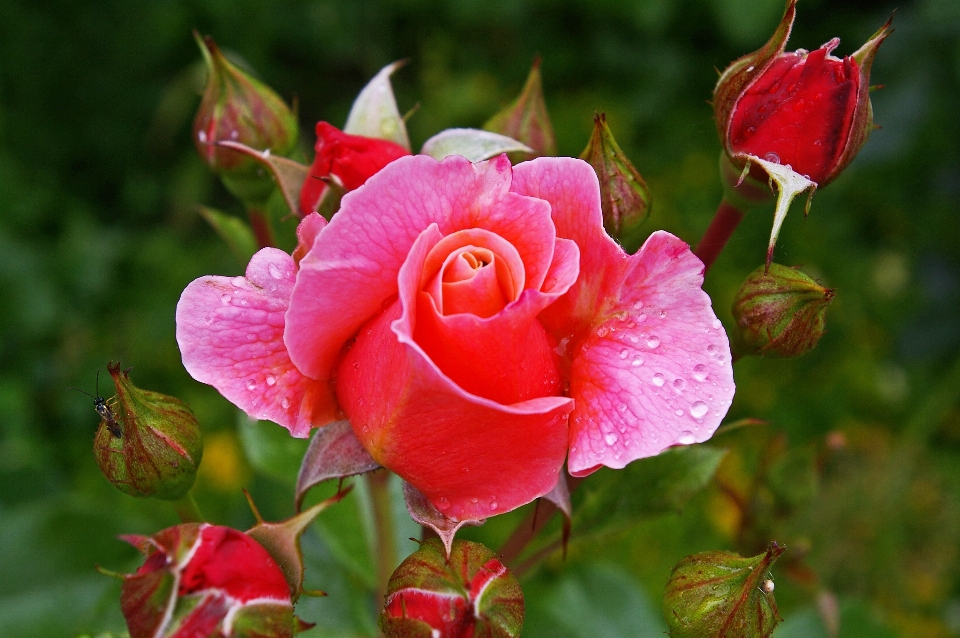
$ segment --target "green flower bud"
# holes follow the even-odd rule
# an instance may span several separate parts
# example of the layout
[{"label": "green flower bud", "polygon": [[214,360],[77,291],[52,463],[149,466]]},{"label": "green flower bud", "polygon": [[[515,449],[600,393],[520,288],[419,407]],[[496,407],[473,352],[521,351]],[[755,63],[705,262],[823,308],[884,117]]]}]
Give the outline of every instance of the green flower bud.
[{"label": "green flower bud", "polygon": [[452,638],[511,638],[520,636],[524,613],[524,603],[521,589],[515,578],[490,550],[478,543],[459,540],[454,541],[449,559],[439,539],[430,538],[398,567],[389,581],[385,607],[380,616],[380,627],[387,638],[431,638],[437,636]]},{"label": "green flower bud", "polygon": [[236,150],[219,146],[219,142],[227,141],[240,143],[259,151],[283,156],[291,152],[295,146],[298,134],[297,118],[292,111],[272,89],[230,63],[211,37],[202,38],[195,33],[209,71],[208,82],[193,125],[194,142],[201,157],[221,178],[228,189],[248,205],[262,205],[273,191],[274,185],[272,178],[256,160]]},{"label": "green flower bud", "polygon": [[129,379],[128,370],[121,370],[119,363],[111,363],[107,366],[116,387],[116,399],[101,412],[103,419],[94,439],[94,451],[99,467],[107,479],[122,491],[133,496],[174,500],[184,496],[193,484],[202,453],[202,437],[196,418],[184,403],[173,397],[135,387]]},{"label": "green flower bud", "polygon": [[732,308],[741,341],[746,347],[747,353],[777,358],[788,358],[800,356],[815,346],[825,331],[825,310],[835,294],[833,290],[825,288],[799,270],[773,263],[766,274],[762,266],[749,275],[736,295]]},{"label": "green flower bud", "polygon": [[635,251],[641,243],[639,228],[650,214],[651,202],[650,190],[642,177],[617,144],[609,127],[604,113],[597,113],[594,118],[595,126],[590,141],[580,157],[590,163],[598,176],[601,193],[601,204],[604,228],[610,236],[618,240],[629,253]]},{"label": "green flower bud", "polygon": [[[556,144],[554,131],[545,105],[540,68],[539,56],[534,62],[524,87],[516,100],[489,119],[483,126],[485,130],[504,135],[525,144],[534,151],[532,157],[543,156],[552,156],[556,154]],[[524,152],[523,157],[531,157]]]},{"label": "green flower bud", "polygon": [[769,638],[780,619],[773,594],[774,588],[769,572],[773,562],[786,550],[773,541],[765,553],[751,558],[743,558],[736,554],[722,551],[710,551],[686,557],[675,566],[666,587],[663,610],[671,638]]}]

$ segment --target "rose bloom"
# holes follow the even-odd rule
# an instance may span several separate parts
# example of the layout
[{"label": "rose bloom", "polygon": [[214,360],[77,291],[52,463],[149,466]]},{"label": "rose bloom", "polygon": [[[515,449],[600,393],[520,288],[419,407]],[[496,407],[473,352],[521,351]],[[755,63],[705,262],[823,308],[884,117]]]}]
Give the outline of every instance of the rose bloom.
[{"label": "rose bloom", "polygon": [[300,211],[304,216],[316,210],[327,187],[326,178],[334,179],[347,191],[354,190],[360,186],[371,176],[395,159],[411,154],[407,149],[391,141],[345,133],[326,122],[320,121],[316,127],[317,141],[315,147],[316,155],[300,194]]},{"label": "rose bloom", "polygon": [[341,208],[328,225],[316,214],[302,221],[296,259],[276,249],[263,249],[253,257],[244,277],[203,277],[188,285],[177,307],[177,336],[186,369],[253,417],[273,420],[303,438],[313,428],[345,416],[370,456],[411,483],[451,519],[482,518],[513,509],[549,492],[557,483],[565,458],[570,474],[584,476],[603,466],[621,468],[634,459],[655,455],[673,445],[699,442],[710,438],[730,405],[734,390],[728,340],[702,288],[703,266],[684,242],[663,231],[654,232],[635,255],[629,256],[603,231],[598,180],[589,164],[572,158],[541,158],[512,167],[505,156],[474,164],[459,156],[437,161],[424,155],[397,159],[343,199]]},{"label": "rose bloom", "polygon": [[167,528],[151,537],[133,536],[123,537],[146,555],[146,562],[133,574],[125,576],[121,592],[121,608],[132,638],[192,638],[200,636],[215,636],[223,638],[290,638],[301,625],[294,616],[290,589],[280,568],[267,551],[251,537],[234,529],[214,525],[190,523]]}]

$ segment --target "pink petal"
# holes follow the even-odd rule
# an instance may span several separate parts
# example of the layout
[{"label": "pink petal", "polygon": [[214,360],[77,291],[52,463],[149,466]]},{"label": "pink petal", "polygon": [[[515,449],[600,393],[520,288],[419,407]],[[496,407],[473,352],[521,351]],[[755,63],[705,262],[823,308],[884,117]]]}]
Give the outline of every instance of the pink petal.
[{"label": "pink petal", "polygon": [[339,368],[337,387],[339,401],[362,443],[377,461],[388,467],[421,491],[444,515],[452,519],[482,518],[513,509],[549,492],[556,484],[567,448],[567,415],[573,406],[568,398],[549,396],[504,405],[465,391],[444,374],[413,339],[413,316],[420,274],[428,251],[441,238],[438,230],[432,226],[417,240],[399,277],[404,300],[399,300],[363,329]]},{"label": "pink petal", "polygon": [[318,213],[312,212],[303,218],[296,229],[298,244],[293,253],[293,259],[298,264],[306,254],[310,251],[320,232],[327,225],[327,220]]},{"label": "pink petal", "polygon": [[635,459],[655,455],[671,445],[698,443],[710,438],[733,401],[734,385],[728,339],[712,310],[708,295],[701,290],[703,267],[684,242],[666,232],[657,231],[629,261],[613,304],[597,315],[592,331],[582,339],[571,364],[570,393],[577,405],[571,416],[569,470],[575,476],[587,475],[601,465],[620,469]]},{"label": "pink petal", "polygon": [[397,274],[417,236],[433,222],[444,236],[467,228],[484,228],[499,235],[515,246],[525,266],[527,288],[539,289],[552,263],[555,235],[547,204],[510,193],[511,169],[505,156],[475,165],[460,157],[451,157],[439,162],[423,155],[398,159],[372,177],[363,187],[344,196],[340,211],[318,237],[311,252],[304,257],[291,300],[285,339],[296,367],[313,378],[329,379],[345,342],[355,334],[364,323],[377,316],[397,292]]},{"label": "pink petal", "polygon": [[306,437],[312,425],[321,425],[334,419],[335,403],[328,385],[305,378],[291,362],[283,341],[284,318],[296,274],[295,264],[291,256],[277,249],[265,248],[254,255],[247,268],[246,277],[228,277],[208,276],[195,280],[183,292],[176,311],[177,338],[186,370],[197,380],[212,385],[226,398],[254,418],[271,420],[287,428],[293,436]]}]

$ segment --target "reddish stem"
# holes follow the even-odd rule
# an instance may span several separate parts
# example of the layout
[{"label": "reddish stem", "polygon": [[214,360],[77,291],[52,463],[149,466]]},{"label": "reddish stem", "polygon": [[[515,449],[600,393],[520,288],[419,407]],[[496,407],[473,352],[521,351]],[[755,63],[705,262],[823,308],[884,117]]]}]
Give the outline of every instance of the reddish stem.
[{"label": "reddish stem", "polygon": [[710,225],[693,252],[704,264],[704,273],[708,270],[722,251],[746,213],[731,204],[724,198],[720,204]]},{"label": "reddish stem", "polygon": [[252,230],[259,248],[274,247],[276,243],[268,216],[266,211],[251,206],[247,208]]},{"label": "reddish stem", "polygon": [[527,545],[550,520],[558,508],[548,501],[537,501],[533,509],[515,529],[499,551],[500,560],[509,567],[519,556]]}]

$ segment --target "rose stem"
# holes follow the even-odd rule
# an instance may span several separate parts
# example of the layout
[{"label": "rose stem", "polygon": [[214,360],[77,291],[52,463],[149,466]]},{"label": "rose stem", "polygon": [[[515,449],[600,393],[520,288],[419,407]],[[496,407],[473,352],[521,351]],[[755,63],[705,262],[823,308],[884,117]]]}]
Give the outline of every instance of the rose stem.
[{"label": "rose stem", "polygon": [[721,202],[708,228],[693,252],[704,264],[704,273],[708,270],[722,251],[735,230],[745,215],[743,211],[731,204],[724,198]]},{"label": "rose stem", "polygon": [[182,523],[195,523],[204,522],[204,518],[200,512],[191,490],[185,495],[179,499],[172,501],[173,506]]},{"label": "rose stem", "polygon": [[[558,509],[552,502],[541,499],[537,501],[533,509],[521,522],[503,545],[498,553],[502,562],[508,565],[516,560],[528,544],[549,522]],[[568,489],[571,494],[582,481],[581,478],[567,476]]]},{"label": "rose stem", "polygon": [[390,473],[384,469],[365,474],[371,496],[372,511],[375,527],[377,583],[377,599],[378,610],[384,604],[388,582],[396,566],[396,550],[394,540],[394,528],[389,487]]},{"label": "rose stem", "polygon": [[257,207],[248,206],[248,213],[252,229],[259,248],[271,247],[275,247],[275,241],[268,215],[266,211]]}]

